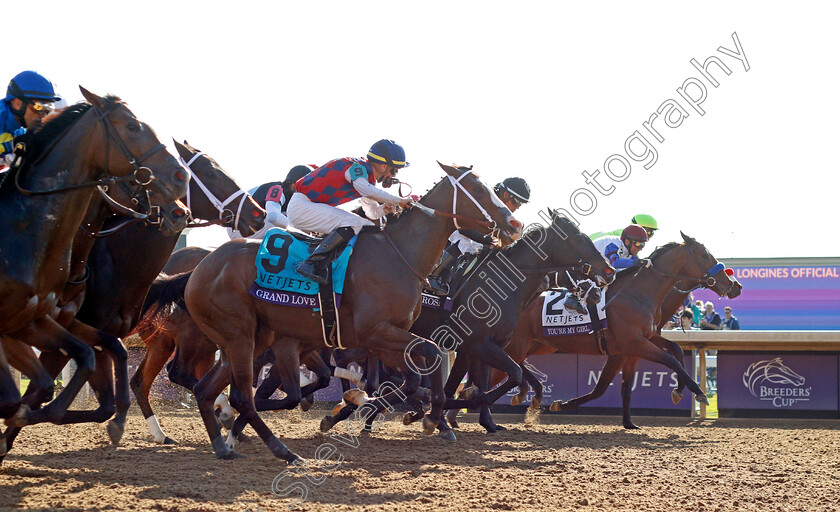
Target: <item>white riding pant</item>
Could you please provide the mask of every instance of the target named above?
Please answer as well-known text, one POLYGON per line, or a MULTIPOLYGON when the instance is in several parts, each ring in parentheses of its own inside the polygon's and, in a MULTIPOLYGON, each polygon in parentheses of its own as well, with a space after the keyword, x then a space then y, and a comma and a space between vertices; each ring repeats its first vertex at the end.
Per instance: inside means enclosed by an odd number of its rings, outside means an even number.
POLYGON ((322 233, 329 233, 340 227, 352 227, 357 235, 364 226, 374 226, 374 223, 348 211, 323 203, 312 202, 306 195, 297 192, 292 195, 286 212, 291 225, 302 231, 322 233))

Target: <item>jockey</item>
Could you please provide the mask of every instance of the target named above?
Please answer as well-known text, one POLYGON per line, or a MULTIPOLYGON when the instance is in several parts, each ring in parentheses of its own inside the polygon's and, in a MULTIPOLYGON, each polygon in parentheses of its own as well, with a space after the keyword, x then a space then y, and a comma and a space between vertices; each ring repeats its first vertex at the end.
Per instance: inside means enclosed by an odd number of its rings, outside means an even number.
MULTIPOLYGON (((652 265, 649 259, 640 259, 637 255, 649 239, 646 228, 636 224, 631 224, 622 231, 620 236, 605 236, 595 240, 594 245, 613 267, 620 270, 632 267, 643 267, 648 268, 652 265)), ((569 293, 564 303, 565 308, 584 315, 587 311, 581 304, 576 293, 569 293)))
POLYGON ((371 218, 380 218, 395 206, 407 207, 412 203, 412 198, 402 198, 388 193, 374 186, 379 181, 387 188, 400 169, 409 165, 406 161, 404 149, 393 141, 384 139, 374 143, 367 154, 367 158, 342 158, 331 161, 297 181, 296 190, 290 199, 287 214, 290 223, 297 229, 328 234, 304 262, 299 263, 297 271, 321 284, 327 284, 327 268, 329 256, 337 249, 343 246, 365 226, 374 226, 372 222, 337 206, 360 197, 366 215, 371 218))
MULTIPOLYGON (((653 237, 654 233, 658 228, 657 221, 651 216, 647 214, 636 214, 631 220, 631 224, 636 224, 642 226, 646 231, 649 239, 653 237)), ((619 236, 623 230, 618 229, 610 232, 600 232, 590 235, 590 238, 594 240, 606 236, 619 236)))
MULTIPOLYGON (((484 235, 475 230, 467 229, 461 229, 452 233, 449 239, 450 243, 442 255, 440 260, 428 279, 431 291, 436 294, 444 296, 450 292, 449 282, 454 272, 455 263, 462 254, 474 254, 479 252, 484 246, 493 245, 495 241, 490 235, 484 235)), ((510 177, 494 186, 495 193, 508 208, 513 213, 521 206, 530 200, 530 188, 524 179, 517 177, 510 177)))
POLYGON ((35 71, 23 71, 15 76, 9 83, 6 96, 0 104, 0 165, 10 164, 14 157, 14 138, 25 133, 27 128, 31 128, 37 120, 51 113, 54 108, 54 102, 61 100, 55 93, 52 83, 47 79, 35 71))
MULTIPOLYGON (((263 184, 248 191, 255 201, 266 210, 267 214, 264 227, 247 238, 256 239, 262 239, 268 230, 274 227, 288 229, 289 223, 286 213, 290 198, 295 191, 295 182, 316 168, 315 166, 299 165, 292 168, 282 182, 271 182, 263 184)), ((231 239, 243 237, 237 230, 228 227, 228 233, 231 239)))

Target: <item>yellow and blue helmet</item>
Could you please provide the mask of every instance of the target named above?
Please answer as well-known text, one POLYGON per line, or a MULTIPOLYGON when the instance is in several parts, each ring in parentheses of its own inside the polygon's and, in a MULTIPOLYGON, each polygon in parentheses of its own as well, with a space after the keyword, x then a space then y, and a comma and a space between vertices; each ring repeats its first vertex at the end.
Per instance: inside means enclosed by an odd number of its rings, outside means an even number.
POLYGON ((402 146, 396 143, 392 140, 382 139, 373 144, 367 154, 369 160, 387 164, 399 168, 407 167, 410 165, 406 160, 405 152, 402 146))

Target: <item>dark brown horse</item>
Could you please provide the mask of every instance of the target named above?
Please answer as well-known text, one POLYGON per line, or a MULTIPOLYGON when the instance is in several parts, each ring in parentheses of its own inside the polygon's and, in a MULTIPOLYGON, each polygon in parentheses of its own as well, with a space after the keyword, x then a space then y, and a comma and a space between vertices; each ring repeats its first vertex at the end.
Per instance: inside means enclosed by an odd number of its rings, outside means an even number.
MULTIPOLYGON (((442 212, 452 209, 461 217, 480 221, 483 215, 501 228, 501 238, 508 243, 519 237, 521 225, 488 187, 467 170, 442 165, 448 176, 421 199, 419 207, 412 208, 388 224, 382 232, 363 232, 357 241, 348 271, 339 315, 343 344, 372 351, 390 366, 407 370, 409 363, 421 369, 441 359, 433 342, 414 336, 407 330, 419 314, 424 277, 430 272, 455 225, 450 217, 427 214, 429 208, 442 212)), ((259 243, 236 239, 225 244, 205 258, 189 276, 184 295, 190 313, 203 332, 222 350, 222 358, 193 389, 217 458, 231 458, 237 456, 225 443, 216 424, 212 404, 230 379, 242 398, 235 406, 277 457, 293 462, 299 458, 273 435, 257 414, 253 397, 253 358, 271 345, 287 396, 276 403, 275 407, 295 407, 303 395, 327 385, 328 378, 300 389, 298 378, 301 354, 319 350, 322 342, 320 320, 309 310, 273 305, 250 296, 248 291, 256 277, 255 261, 259 243)), ((442 369, 438 363, 432 375, 432 412, 423 427, 431 434, 440 421, 444 399, 442 369)), ((420 376, 411 371, 403 386, 374 401, 376 413, 414 393, 420 376)))
MULTIPOLYGON (((722 295, 729 293, 736 285, 705 247, 692 238, 683 235, 684 244, 671 243, 659 248, 651 255, 652 267, 635 272, 631 270, 620 273, 611 287, 614 294, 607 307, 608 327, 605 333, 606 349, 615 368, 605 366, 603 373, 616 372, 623 361, 618 356, 649 360, 666 366, 677 373, 678 378, 686 384, 700 402, 708 403, 706 396, 676 358, 662 348, 674 345, 659 334, 663 303, 673 287, 679 285, 689 287, 701 284, 722 295), (708 275, 711 269, 715 269, 714 275, 708 275)), ((511 350, 519 361, 532 354, 562 352, 596 355, 602 354, 594 335, 542 336, 542 300, 535 300, 526 309, 512 339, 511 350)), ((574 399, 568 402, 555 401, 550 410, 573 408, 595 397, 587 395, 587 400, 574 399)), ((622 387, 622 394, 626 397, 632 386, 632 379, 627 378, 622 387)))
MULTIPOLYGON (((622 416, 623 426, 627 429, 637 429, 631 418, 630 402, 634 377, 639 358, 623 354, 614 354, 608 356, 594 389, 589 393, 578 398, 577 406, 600 397, 605 393, 619 369, 622 373, 622 416)), ((523 332, 517 331, 505 351, 517 362, 523 363, 528 356, 563 352, 577 353, 573 347, 565 347, 565 350, 557 350, 554 346, 546 345, 533 338, 517 335, 529 331, 523 327, 523 332)), ((693 290, 683 290, 676 286, 669 291, 661 309, 661 316, 657 331, 661 335, 662 328, 683 303, 684 299, 693 290)), ((679 362, 683 361, 684 353, 680 346, 663 337, 652 340, 659 348, 670 354, 679 362)), ((535 392, 529 408, 538 409, 542 401, 542 386, 537 379, 528 379, 535 392)), ((523 383, 518 394, 511 399, 511 405, 517 405, 525 401, 529 388, 523 383)), ((733 284, 726 296, 732 300, 740 294, 742 287, 738 281, 729 276, 733 284)), ((678 378, 678 387, 672 391, 672 398, 675 405, 682 398, 685 382, 678 378)), ((501 374, 494 371, 492 379, 494 385, 505 377, 501 374)))
POLYGON ((128 182, 140 195, 142 187, 149 190, 158 204, 174 201, 186 191, 187 175, 174 158, 166 153, 151 129, 136 118, 118 97, 101 98, 83 89, 82 93, 88 101, 71 107, 26 138, 25 164, 10 171, 0 189, 0 213, 4 220, 0 229, 0 248, 7 254, 0 264, 0 293, 5 298, 0 305, 0 335, 37 347, 43 351, 62 351, 77 362, 78 370, 60 395, 45 408, 34 411, 20 406, 10 423, 17 426, 61 419, 70 403, 92 371, 94 364, 93 350, 82 339, 95 348, 102 342, 101 333, 78 321, 71 322, 66 330, 51 315, 59 304, 65 284, 71 279, 71 243, 83 219, 95 186, 128 182))

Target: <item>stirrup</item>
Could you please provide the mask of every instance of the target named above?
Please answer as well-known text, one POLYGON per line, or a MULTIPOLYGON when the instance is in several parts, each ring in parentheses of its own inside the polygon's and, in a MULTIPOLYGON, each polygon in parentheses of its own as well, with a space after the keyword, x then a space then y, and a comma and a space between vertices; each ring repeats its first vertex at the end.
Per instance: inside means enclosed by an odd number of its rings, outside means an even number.
POLYGON ((563 304, 565 308, 579 314, 587 314, 587 311, 574 294, 570 294, 565 300, 563 304))
MULTIPOLYGON (((328 281, 326 276, 318 274, 319 269, 315 268, 315 265, 307 262, 303 260, 298 266, 296 270, 300 274, 322 285, 327 285, 328 281)), ((326 270, 324 269, 324 274, 326 274, 326 270)))

